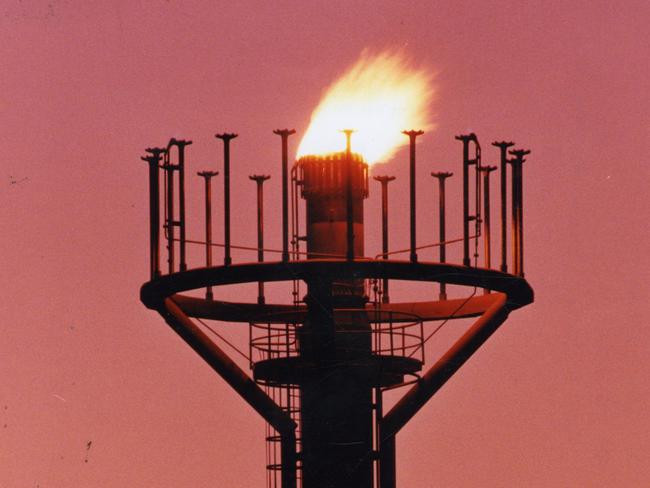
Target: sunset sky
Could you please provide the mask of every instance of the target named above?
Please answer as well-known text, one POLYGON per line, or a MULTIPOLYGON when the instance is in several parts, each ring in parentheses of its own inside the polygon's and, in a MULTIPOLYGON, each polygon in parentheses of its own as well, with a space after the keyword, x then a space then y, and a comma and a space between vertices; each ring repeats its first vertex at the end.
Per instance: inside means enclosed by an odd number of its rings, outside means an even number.
MULTIPOLYGON (((296 128, 289 145, 292 157, 324 90, 355 62, 363 50, 401 49, 434 77, 435 95, 430 108, 435 127, 418 139, 418 242, 433 242, 437 234, 433 171, 455 171, 448 183, 449 238, 461 236, 461 146, 453 136, 476 131, 483 146, 484 162, 497 163, 493 140, 510 139, 533 151, 524 166, 525 269, 536 303, 512 313, 509 319, 397 437, 398 487, 643 487, 650 481, 650 224, 650 72, 649 5, 646 1, 414 2, 329 1, 229 2, 124 1, 96 2, 5 0, 0 5, 0 270, 3 298, 0 349, 0 488, 263 487, 264 483, 264 422, 158 316, 140 303, 139 288, 148 278, 148 185, 144 149, 176 137, 195 141, 188 149, 188 237, 203 238, 203 185, 194 172, 206 169, 222 171, 222 148, 214 133, 238 132, 232 151, 233 244, 255 246, 254 172, 269 174, 265 204, 268 247, 280 248, 280 142, 272 129, 296 128)), ((407 247, 408 153, 401 149, 389 162, 372 167, 372 175, 396 175, 391 187, 391 249, 407 247)), ((366 256, 380 253, 378 185, 374 181, 366 208, 366 256)), ((215 241, 221 241, 221 175, 214 179, 215 241)), ((255 300, 256 287, 219 291, 218 299, 241 299, 242 290, 255 300)), ((395 299, 418 299, 427 289, 397 289, 395 299)), ((248 329, 225 325, 237 343, 246 344, 248 329)), ((203 265, 201 248, 190 251, 190 266, 203 265)), ((280 288, 269 291, 274 300, 288 302, 291 297, 280 288)), ((235 262, 254 261, 255 254, 234 252, 235 262)), ((447 324, 449 338, 465 324, 447 324)), ((434 260, 432 250, 420 259, 434 260)))

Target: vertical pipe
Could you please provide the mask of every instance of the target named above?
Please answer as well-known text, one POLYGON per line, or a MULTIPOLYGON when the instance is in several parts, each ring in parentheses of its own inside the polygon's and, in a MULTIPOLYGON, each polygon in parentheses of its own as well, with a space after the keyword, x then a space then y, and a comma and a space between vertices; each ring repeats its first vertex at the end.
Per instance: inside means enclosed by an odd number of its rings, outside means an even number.
POLYGON ((409 137, 410 151, 410 165, 409 169, 410 181, 410 259, 413 263, 417 261, 416 244, 416 186, 415 181, 416 173, 415 169, 416 159, 415 145, 416 137, 423 134, 424 132, 420 130, 410 130, 401 132, 409 137))
POLYGON ((508 160, 506 150, 502 149, 502 153, 500 167, 500 184, 501 200, 500 204, 501 208, 501 224, 500 228, 501 234, 501 271, 505 273, 507 270, 507 173, 506 169, 507 161, 508 160))
POLYGON ((159 180, 159 167, 161 155, 165 150, 161 148, 149 148, 145 150, 151 155, 140 158, 148 162, 149 168, 149 183, 150 205, 150 276, 152 280, 160 275, 159 252, 160 211, 159 180))
POLYGON ((187 270, 186 257, 186 246, 185 223, 185 196, 184 173, 184 152, 185 144, 178 144, 178 153, 179 191, 179 258, 180 264, 179 268, 181 272, 187 270))
MULTIPOLYGON (((516 187, 516 205, 513 204, 513 209, 516 209, 516 225, 514 230, 517 247, 516 257, 512 258, 516 261, 516 268, 513 272, 519 276, 524 276, 523 261, 523 164, 525 160, 524 156, 530 154, 530 150, 513 150, 509 152, 515 157, 512 161, 513 171, 513 186, 516 187)), ((513 218, 515 218, 515 214, 513 211, 513 218)), ((513 199, 515 198, 513 190, 513 199)))
POLYGON ((469 148, 467 142, 463 141, 464 145, 463 150, 463 266, 470 266, 469 249, 469 166, 468 162, 469 156, 469 148))
MULTIPOLYGON (((382 401, 382 394, 380 386, 379 387, 374 388, 374 407, 375 411, 374 420, 374 444, 373 442, 374 449, 378 456, 375 457, 375 484, 372 486, 379 486, 381 476, 380 467, 380 460, 379 456, 381 449, 380 432, 379 428, 381 420, 383 408, 382 401)), ((375 350, 378 350, 376 346, 375 344, 375 350)))
POLYGON ((224 133, 220 134, 216 134, 215 137, 222 140, 224 144, 224 265, 229 265, 232 263, 231 254, 230 223, 230 140, 235 138, 239 135, 232 133, 224 133))
POLYGON ((511 182, 512 180, 511 189, 512 193, 511 198, 511 209, 512 213, 511 220, 512 250, 512 271, 516 276, 519 272, 518 267, 519 248, 518 241, 518 184, 517 169, 518 163, 516 159, 512 159, 510 162, 511 166, 511 182))
MULTIPOLYGON (((205 171, 201 172, 198 172, 197 175, 203 177, 205 181, 205 239, 206 267, 212 267, 212 230, 211 221, 212 223, 211 210, 212 206, 211 199, 211 178, 219 173, 215 171, 205 171)), ((206 299, 211 300, 213 299, 212 287, 208 286, 206 290, 206 299)))
POLYGON ((523 175, 524 167, 524 159, 522 156, 517 175, 519 178, 519 211, 519 276, 524 277, 524 179, 523 175))
MULTIPOLYGON (((446 199, 445 192, 445 182, 446 178, 451 177, 454 173, 446 172, 432 172, 430 175, 438 179, 439 191, 439 259, 440 263, 446 263, 446 214, 445 203, 446 199)), ((439 300, 447 300, 446 287, 446 283, 442 282, 440 284, 439 300)))
MULTIPOLYGON (((373 178, 381 184, 382 197, 382 255, 384 260, 388 260, 388 183, 396 178, 392 176, 376 176, 373 178)), ((387 278, 384 278, 382 282, 382 303, 389 303, 389 282, 387 278)))
POLYGON ((470 266, 469 247, 469 223, 472 218, 469 214, 469 165, 475 163, 476 160, 472 161, 469 157, 469 142, 472 141, 478 146, 476 135, 472 133, 468 135, 461 135, 454 137, 458 140, 462 141, 463 145, 463 266, 470 266))
POLYGON ((483 220, 484 246, 484 260, 485 268, 490 269, 491 267, 491 233, 490 225, 491 227, 490 204, 490 189, 489 176, 491 172, 497 169, 497 166, 486 166, 481 168, 481 172, 483 173, 484 195, 484 200, 483 204, 484 212, 483 220))
POLYGON ((175 237, 174 206, 174 179, 173 177, 174 167, 169 160, 169 149, 165 152, 163 169, 166 171, 167 191, 167 215, 166 224, 167 232, 168 264, 168 270, 169 274, 174 273, 175 263, 175 246, 174 241, 175 237))
MULTIPOLYGON (((498 168, 495 166, 486 166, 479 169, 483 174, 484 197, 483 206, 483 229, 484 251, 484 265, 486 269, 491 269, 491 235, 490 196, 490 185, 489 176, 491 172, 498 168)), ((484 294, 490 293, 490 289, 484 288, 484 294)))
POLYGON ((282 261, 289 261, 289 253, 288 246, 289 242, 288 235, 288 155, 288 137, 296 132, 294 129, 278 129, 273 131, 274 134, 281 136, 282 140, 282 237, 283 241, 282 250, 282 261))
POLYGON ((175 168, 179 174, 178 178, 179 184, 179 219, 177 223, 179 230, 179 249, 180 271, 184 271, 187 269, 186 258, 186 229, 185 206, 185 189, 184 176, 185 154, 185 147, 193 143, 192 141, 178 140, 172 138, 169 143, 168 150, 174 145, 177 147, 178 155, 178 160, 175 168))
POLYGON ((507 270, 507 174, 508 152, 508 148, 514 145, 514 142, 500 141, 496 141, 492 143, 492 145, 500 148, 500 189, 501 199, 500 203, 501 223, 500 227, 501 239, 501 261, 500 270, 505 273, 507 270))
MULTIPOLYGON (((267 175, 250 175, 249 179, 256 182, 257 190, 257 232, 258 262, 263 262, 264 258, 264 245, 263 222, 263 183, 271 177, 267 175)), ((264 288, 264 284, 261 280, 258 284, 258 304, 265 304, 264 288)))
POLYGON ((152 159, 149 163, 150 183, 150 261, 151 279, 160 276, 159 253, 159 228, 160 224, 159 205, 159 173, 158 169, 160 158, 159 152, 152 159))
POLYGON ((471 164, 475 164, 475 212, 473 218, 475 225, 475 242, 474 240, 475 248, 474 250, 475 266, 478 266, 478 259, 479 255, 478 250, 479 245, 478 237, 481 233, 481 227, 482 215, 481 210, 482 206, 481 195, 482 190, 481 189, 482 184, 480 172, 482 167, 481 158, 481 147, 477 140, 475 140, 475 157, 471 164))
POLYGON ((345 162, 346 168, 346 209, 347 231, 347 260, 354 260, 354 231, 353 224, 354 220, 353 203, 352 161, 351 154, 351 135, 354 131, 350 129, 342 130, 346 137, 346 158, 345 162))
POLYGON ((523 176, 524 168, 524 158, 521 158, 521 163, 519 163, 519 169, 518 173, 519 179, 519 276, 524 277, 524 174, 523 176))

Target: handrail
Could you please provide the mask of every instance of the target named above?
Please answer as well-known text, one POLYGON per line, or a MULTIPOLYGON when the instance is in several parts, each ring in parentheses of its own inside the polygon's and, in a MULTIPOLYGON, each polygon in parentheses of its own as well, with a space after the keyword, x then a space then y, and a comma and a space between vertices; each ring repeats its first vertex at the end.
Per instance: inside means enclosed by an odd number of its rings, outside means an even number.
MULTIPOLYGON (((372 326, 370 330, 338 330, 336 334, 347 335, 366 334, 370 332, 372 336, 372 354, 378 356, 401 356, 411 358, 420 350, 420 361, 424 362, 424 332, 422 320, 417 315, 400 312, 388 312, 389 316, 388 322, 373 320, 367 309, 354 309, 336 309, 334 314, 353 313, 363 313, 368 315, 372 326), (394 322, 393 317, 403 319, 408 316, 413 318, 413 322, 394 322)), ((253 360, 253 352, 256 351, 261 354, 263 359, 295 357, 300 353, 297 339, 298 321, 292 323, 289 319, 286 323, 265 322, 259 319, 249 323, 249 355, 252 366, 253 360)), ((268 314, 266 318, 271 319, 276 314, 268 314)), ((282 315, 290 318, 291 313, 282 315)))
MULTIPOLYGON (((253 246, 247 246, 230 244, 230 248, 235 249, 258 252, 259 251, 280 254, 284 251, 280 249, 266 248, 261 248, 253 246)), ((416 247, 416 250, 438 247, 442 245, 452 244, 462 242, 464 238, 457 238, 455 239, 432 243, 416 247)), ((373 258, 368 257, 354 256, 358 260, 364 260, 379 259, 380 257, 409 252, 411 248, 407 248, 378 254, 373 258)), ((339 254, 318 252, 318 256, 332 258, 346 258, 346 254, 339 254)), ((186 244, 206 245, 206 241, 191 239, 185 239, 186 244)), ((227 246, 225 244, 212 242, 209 245, 213 247, 218 247, 222 248, 227 246)), ((311 253, 305 251, 292 251, 292 254, 307 255, 311 253)), ((478 239, 481 235, 480 234, 470 236, 469 239, 478 239)), ((178 242, 181 240, 175 237, 173 241, 178 242)))

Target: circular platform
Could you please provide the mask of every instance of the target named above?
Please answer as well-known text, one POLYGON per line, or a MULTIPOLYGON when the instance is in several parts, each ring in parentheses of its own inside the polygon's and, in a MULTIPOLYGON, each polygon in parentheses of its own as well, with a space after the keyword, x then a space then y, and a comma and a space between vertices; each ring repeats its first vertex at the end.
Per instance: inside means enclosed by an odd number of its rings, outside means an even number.
MULTIPOLYGON (((288 384, 299 385, 313 377, 316 371, 320 374, 329 368, 334 369, 341 367, 341 362, 336 361, 315 363, 307 361, 300 357, 290 357, 269 359, 253 363, 253 376, 256 382, 271 385, 284 385, 288 384)), ((422 364, 418 359, 400 356, 374 355, 364 359, 354 359, 355 374, 359 374, 370 379, 371 385, 375 387, 395 385, 404 382, 404 375, 413 375, 421 370, 422 364)))
MULTIPOLYGON (((164 300, 172 295, 209 286, 217 287, 214 291, 217 297, 219 286, 258 282, 277 282, 299 280, 306 282, 313 280, 333 280, 353 277, 357 279, 371 278, 427 282, 443 282, 448 284, 489 289, 506 294, 508 310, 514 310, 533 302, 534 297, 532 289, 524 278, 495 270, 442 263, 387 260, 374 260, 315 259, 301 261, 250 263, 194 269, 162 276, 144 284, 141 289, 141 300, 148 308, 162 310, 164 300)), ((292 305, 220 302, 182 297, 189 304, 207 312, 204 317, 210 318, 210 309, 217 310, 214 319, 236 322, 249 322, 267 314, 292 313, 297 309, 292 305)), ((414 313, 426 320, 426 314, 413 310, 413 303, 390 303, 390 309, 414 313)), ((484 301, 484 306, 478 307, 468 315, 479 315, 492 303, 490 298, 479 300, 477 295, 472 301, 484 301)), ((441 318, 446 317, 442 306, 442 311, 436 314, 441 318)), ((446 302, 428 302, 432 304, 446 302)))

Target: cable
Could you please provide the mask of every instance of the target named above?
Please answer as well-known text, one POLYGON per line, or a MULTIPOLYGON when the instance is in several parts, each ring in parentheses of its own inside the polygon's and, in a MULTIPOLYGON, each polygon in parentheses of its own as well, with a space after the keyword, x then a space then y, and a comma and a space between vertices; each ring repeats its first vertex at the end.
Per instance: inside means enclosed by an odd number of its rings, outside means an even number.
MULTIPOLYGON (((415 250, 428 249, 426 248, 438 247, 444 244, 451 244, 459 242, 463 242, 464 238, 455 238, 457 239, 448 240, 420 246, 416 247, 415 250)), ((410 252, 410 248, 392 251, 385 253, 376 254, 375 259, 386 256, 403 253, 410 252)), ((480 237, 480 233, 476 234, 478 235, 470 236, 469 239, 477 239, 480 237)))
POLYGON ((216 336, 219 338, 229 346, 236 352, 246 359, 250 363, 252 362, 251 358, 244 353, 235 346, 224 337, 211 327, 204 321, 199 318, 195 319, 216 336))
POLYGON ((453 311, 451 315, 444 319, 441 324, 437 327, 428 335, 426 339, 423 340, 421 345, 412 352, 408 357, 412 357, 416 353, 420 347, 424 350, 424 344, 436 334, 450 319, 454 318, 455 314, 463 308, 469 301, 469 300, 475 296, 477 291, 477 287, 475 286, 471 295, 470 295, 453 311))
MULTIPOLYGON (((455 238, 457 239, 448 240, 420 246, 416 247, 416 250, 438 247, 443 244, 451 244, 463 241, 463 238, 455 238)), ((357 260, 376 260, 384 256, 409 252, 410 248, 377 254, 374 258, 356 257, 357 260)), ((231 248, 258 252, 259 247, 235 245, 231 244, 231 248)), ((329 258, 345 258, 346 256, 342 254, 335 254, 319 252, 318 254, 329 258)), ((186 239, 185 242, 190 244, 205 245, 205 241, 190 239, 186 239)), ((284 251, 277 249, 267 248, 263 248, 262 251, 272 253, 280 254, 284 251)), ((225 244, 212 242, 211 247, 225 247, 225 244)), ((306 251, 296 251, 295 254, 306 255, 310 253, 306 251)), ((471 239, 478 239, 481 234, 468 237, 471 239)), ((173 241, 180 242, 180 238, 174 238, 173 241)))

